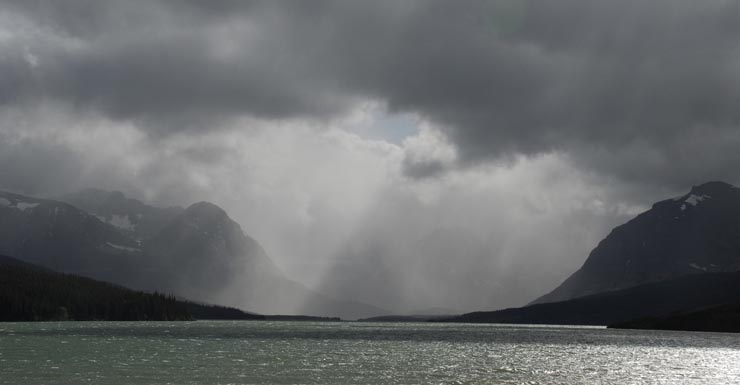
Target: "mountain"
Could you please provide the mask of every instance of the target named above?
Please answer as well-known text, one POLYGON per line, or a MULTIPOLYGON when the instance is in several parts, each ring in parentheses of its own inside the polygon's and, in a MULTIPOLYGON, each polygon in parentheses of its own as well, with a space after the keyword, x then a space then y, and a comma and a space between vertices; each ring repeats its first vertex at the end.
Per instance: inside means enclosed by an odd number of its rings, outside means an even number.
POLYGON ((74 193, 63 195, 56 199, 63 201, 94 215, 102 221, 112 225, 133 238, 140 240, 154 236, 166 226, 178 215, 185 210, 177 206, 165 208, 154 207, 137 200, 125 197, 123 193, 116 191, 111 192, 103 190, 90 188, 74 193))
POLYGON ((244 307, 265 314, 285 313, 336 316, 353 319, 368 315, 382 314, 383 310, 359 302, 337 300, 317 293, 294 281, 287 279, 269 258, 263 248, 252 238, 244 234, 240 226, 230 218, 224 210, 210 203, 200 202, 190 206, 152 238, 141 242, 146 254, 156 256, 163 269, 174 265, 178 266, 177 274, 168 274, 164 279, 173 290, 189 298, 201 298, 203 292, 211 293, 208 301, 244 307))
POLYGON ((206 202, 201 202, 192 205, 175 217, 153 237, 141 242, 145 254, 155 256, 159 267, 158 271, 164 272, 163 280, 177 293, 190 298, 201 298, 204 293, 219 293, 219 302, 234 302, 229 296, 238 296, 242 285, 245 289, 262 291, 263 289, 249 285, 259 277, 265 277, 271 280, 283 280, 279 269, 274 265, 260 245, 253 239, 245 235, 239 225, 228 217, 227 213, 217 206, 206 202))
POLYGON ((679 330, 684 331, 728 332, 740 333, 740 302, 736 302, 729 304, 721 305, 693 311, 676 313, 662 316, 643 318, 612 324, 608 328, 627 329, 679 330))
POLYGON ((662 317, 678 312, 685 312, 717 305, 740 302, 740 271, 730 273, 716 273, 692 274, 657 282, 645 284, 629 288, 581 297, 565 301, 536 304, 524 307, 485 312, 477 312, 441 319, 445 322, 496 323, 542 324, 588 325, 605 325, 616 324, 630 320, 648 317, 662 317))
POLYGON ((115 228, 102 222, 97 218, 68 204, 56 201, 33 198, 0 191, 0 254, 13 255, 24 261, 43 266, 58 271, 90 276, 107 281, 117 282, 114 278, 133 274, 130 270, 131 265, 145 262, 138 253, 138 243, 115 228))
POLYGON ((272 262, 258 242, 245 234, 237 223, 230 219, 227 213, 217 206, 206 202, 196 203, 185 209, 175 208, 160 209, 126 197, 122 193, 97 190, 87 190, 65 196, 73 204, 0 192, 0 253, 15 256, 23 260, 62 272, 77 274, 142 290, 166 292, 201 302, 224 304, 266 314, 303 314, 357 318, 381 314, 386 311, 365 304, 328 298, 286 278, 272 262))
POLYGON ((582 267, 551 292, 535 300, 533 304, 561 301, 597 293, 618 290, 646 283, 659 281, 690 274, 701 274, 713 272, 730 272, 740 270, 740 189, 724 182, 709 182, 692 188, 688 194, 656 203, 648 210, 625 224, 615 228, 590 254, 582 267))

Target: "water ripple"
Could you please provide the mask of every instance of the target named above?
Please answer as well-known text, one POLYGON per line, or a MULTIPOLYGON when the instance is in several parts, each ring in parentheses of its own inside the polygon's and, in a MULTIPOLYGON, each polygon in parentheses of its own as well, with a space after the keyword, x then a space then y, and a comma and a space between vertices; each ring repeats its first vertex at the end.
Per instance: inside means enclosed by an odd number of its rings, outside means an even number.
POLYGON ((73 384, 197 384, 210 385, 243 384, 624 384, 703 384, 740 383, 740 336, 731 334, 609 330, 592 328, 534 327, 491 325, 253 322, 117 323, 26 323, 4 324, 0 332, 0 384, 16 385, 73 384))

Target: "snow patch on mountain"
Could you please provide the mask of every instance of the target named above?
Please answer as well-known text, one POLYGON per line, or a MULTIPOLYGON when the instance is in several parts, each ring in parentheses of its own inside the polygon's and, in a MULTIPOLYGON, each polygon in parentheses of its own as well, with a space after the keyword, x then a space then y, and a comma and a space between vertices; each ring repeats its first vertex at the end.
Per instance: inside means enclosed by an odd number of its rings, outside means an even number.
POLYGON ((711 199, 711 196, 707 195, 703 195, 699 196, 699 195, 692 194, 687 198, 686 197, 685 202, 693 206, 695 206, 699 203, 707 199, 711 199))
POLYGON ((32 209, 39 205, 39 203, 19 202, 18 203, 17 201, 16 206, 19 210, 24 211, 27 209, 32 209))
POLYGON ((116 227, 124 230, 133 231, 135 230, 135 226, 130 220, 128 215, 123 216, 113 215, 111 220, 107 222, 116 227))
POLYGON ((39 203, 35 203, 19 201, 15 199, 11 200, 4 197, 0 197, 0 206, 13 207, 21 211, 25 211, 27 209, 31 209, 39 205, 39 203))
POLYGON ((120 250, 132 252, 136 252, 140 251, 140 249, 126 246, 116 244, 109 242, 106 243, 106 244, 111 247, 115 249, 120 250))

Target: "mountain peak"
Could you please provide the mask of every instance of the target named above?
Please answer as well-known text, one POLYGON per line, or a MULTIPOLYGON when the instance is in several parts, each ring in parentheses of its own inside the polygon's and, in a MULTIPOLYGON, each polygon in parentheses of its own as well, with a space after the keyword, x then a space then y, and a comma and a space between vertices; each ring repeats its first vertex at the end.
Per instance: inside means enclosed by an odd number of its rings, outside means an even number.
POLYGON ((732 185, 725 182, 719 181, 710 181, 697 186, 693 186, 689 194, 713 196, 726 194, 726 193, 735 191, 740 192, 740 189, 732 185))
POLYGON ((201 217, 216 218, 221 218, 225 217, 228 218, 228 214, 224 210, 218 206, 212 203, 203 201, 192 204, 185 211, 185 215, 192 215, 201 217))
POLYGON ((223 209, 213 203, 202 201, 191 205, 185 210, 177 220, 169 225, 170 229, 187 229, 188 233, 192 231, 200 237, 206 236, 210 237, 216 234, 231 234, 231 236, 243 236, 242 231, 238 223, 234 222, 223 209))

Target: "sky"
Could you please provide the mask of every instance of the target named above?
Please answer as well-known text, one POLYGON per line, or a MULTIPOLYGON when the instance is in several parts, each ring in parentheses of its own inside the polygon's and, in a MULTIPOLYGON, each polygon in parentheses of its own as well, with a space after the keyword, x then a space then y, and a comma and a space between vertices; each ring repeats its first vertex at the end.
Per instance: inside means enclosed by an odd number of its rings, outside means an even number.
POLYGON ((553 288, 582 264, 591 249, 613 228, 662 199, 686 193, 691 186, 712 180, 740 183, 740 2, 725 0, 575 0, 343 1, 1 0, 0 17, 0 189, 47 197, 88 187, 117 190, 156 205, 183 205, 206 200, 224 207, 290 277, 330 295, 360 300, 395 311, 442 308, 460 311, 521 305, 553 288))

